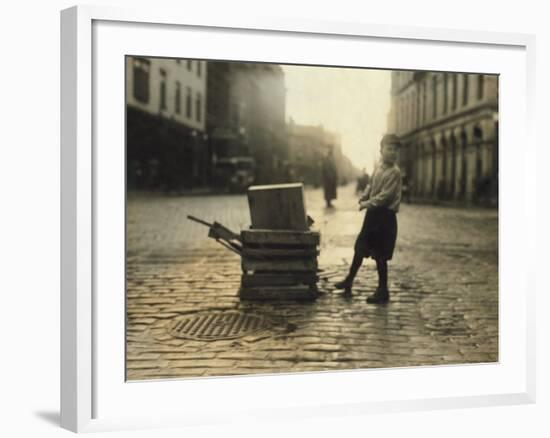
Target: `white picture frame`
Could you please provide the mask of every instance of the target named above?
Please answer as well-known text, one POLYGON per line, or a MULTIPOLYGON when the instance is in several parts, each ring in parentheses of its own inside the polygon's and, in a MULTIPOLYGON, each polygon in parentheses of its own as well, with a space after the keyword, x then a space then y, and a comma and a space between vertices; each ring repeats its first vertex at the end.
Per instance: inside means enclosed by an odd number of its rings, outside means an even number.
MULTIPOLYGON (((61 11, 61 110, 62 114, 61 149, 61 426, 76 432, 218 423, 253 417, 299 418, 314 415, 360 415, 366 413, 530 403, 535 401, 535 343, 534 274, 528 264, 511 260, 512 252, 534 250, 536 219, 517 203, 535 203, 535 167, 527 167, 527 158, 505 153, 510 145, 520 141, 527 152, 534 152, 534 35, 528 35, 347 23, 249 17, 231 18, 197 15, 190 11, 130 10, 102 7, 80 6, 61 11), (331 63, 348 66, 355 45, 373 45, 372 67, 463 70, 470 53, 489 54, 475 61, 480 71, 501 74, 501 175, 514 168, 513 181, 507 175, 500 187, 500 359, 498 364, 379 370, 130 383, 121 380, 120 361, 124 359, 124 347, 119 337, 125 316, 118 311, 124 291, 120 271, 106 269, 106 265, 120 266, 120 260, 108 261, 105 249, 118 258, 125 242, 120 241, 120 216, 105 218, 106 207, 120 208, 120 182, 125 170, 119 154, 108 158, 97 150, 107 143, 116 155, 124 145, 118 143, 124 100, 105 114, 101 89, 118 99, 123 76, 110 80, 110 61, 126 52, 128 40, 147 55, 259 60, 277 62, 331 63), (162 38, 180 31, 197 38, 198 44, 180 53, 162 38), (208 38, 225 33, 242 43, 242 53, 228 52, 227 47, 209 47, 208 38), (193 407, 171 403, 175 390, 195 394, 193 407), (459 54, 454 61, 431 55, 449 50, 450 45, 459 54), (97 299, 108 288, 114 291, 114 306, 105 308, 108 297, 97 299), (291 52, 288 45, 298 42, 309 48, 307 61, 302 47, 291 52), (243 406, 231 406, 235 394, 241 394, 243 406), (324 53, 327 42, 344 50, 324 53), (523 239, 515 238, 513 231, 523 225, 523 239), (254 41, 266 39, 273 45, 256 47, 254 41), (369 393, 349 391, 368 384, 369 393), (385 59, 376 44, 383 44, 388 52, 385 59), (384 383, 389 376, 395 384, 391 389, 384 383), (116 334, 107 342, 105 331, 116 334), (285 396, 296 389, 292 402, 285 396), (107 117, 118 126, 103 123, 107 117), (139 34, 147 32, 148 38, 140 39, 139 34), (212 405, 212 394, 220 399, 212 405), (222 393, 232 393, 233 398, 226 398, 222 393), (119 188, 107 191, 105 185, 119 188), (255 401, 244 403, 245 397, 255 401)), ((354 65, 363 65, 358 54, 354 65)))

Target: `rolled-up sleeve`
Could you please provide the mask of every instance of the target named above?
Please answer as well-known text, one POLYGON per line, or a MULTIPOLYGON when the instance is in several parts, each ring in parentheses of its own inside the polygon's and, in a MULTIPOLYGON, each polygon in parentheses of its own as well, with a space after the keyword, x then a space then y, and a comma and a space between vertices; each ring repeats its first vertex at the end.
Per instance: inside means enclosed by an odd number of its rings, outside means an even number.
POLYGON ((400 196, 401 188, 401 174, 399 169, 392 169, 385 177, 380 191, 376 194, 372 195, 368 201, 368 205, 367 208, 376 207, 386 207, 390 205, 400 196))

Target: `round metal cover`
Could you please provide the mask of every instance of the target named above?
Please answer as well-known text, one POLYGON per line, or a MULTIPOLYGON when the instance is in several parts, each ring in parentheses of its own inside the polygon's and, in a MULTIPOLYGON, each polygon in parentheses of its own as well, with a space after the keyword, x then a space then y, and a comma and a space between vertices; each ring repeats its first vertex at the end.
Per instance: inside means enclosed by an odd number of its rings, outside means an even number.
POLYGON ((222 312, 215 312, 201 313, 179 317, 172 322, 169 326, 169 331, 172 336, 180 338, 209 341, 212 340, 218 340, 233 339, 246 336, 261 331, 269 326, 266 320, 262 317, 258 315, 236 311, 226 311, 222 312))

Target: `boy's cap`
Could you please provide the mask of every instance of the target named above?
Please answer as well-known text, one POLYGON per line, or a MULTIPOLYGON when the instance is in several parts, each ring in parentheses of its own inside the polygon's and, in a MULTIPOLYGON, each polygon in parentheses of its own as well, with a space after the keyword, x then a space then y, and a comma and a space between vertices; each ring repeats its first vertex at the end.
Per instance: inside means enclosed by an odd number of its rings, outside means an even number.
POLYGON ((401 146, 401 142, 398 136, 394 134, 385 134, 381 141, 381 145, 388 144, 395 144, 399 149, 401 146))

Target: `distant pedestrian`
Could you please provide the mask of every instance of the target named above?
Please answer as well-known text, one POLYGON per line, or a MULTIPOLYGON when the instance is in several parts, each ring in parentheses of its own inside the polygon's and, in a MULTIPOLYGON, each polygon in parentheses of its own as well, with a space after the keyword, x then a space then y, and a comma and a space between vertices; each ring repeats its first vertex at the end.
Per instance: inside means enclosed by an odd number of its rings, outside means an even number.
POLYGON ((322 168, 321 168, 324 196, 326 203, 326 208, 332 208, 333 206, 331 201, 337 198, 337 172, 333 154, 332 148, 330 145, 327 154, 322 163, 322 168))
POLYGON ((411 196, 411 189, 408 176, 406 172, 402 172, 402 198, 406 203, 410 203, 411 201, 410 194, 411 196))
POLYGON ((397 225, 396 214, 399 209, 401 198, 401 172, 396 164, 400 145, 399 138, 393 134, 384 136, 381 142, 381 159, 375 168, 371 179, 371 183, 359 200, 360 210, 366 209, 362 228, 356 240, 354 248, 354 257, 347 277, 334 285, 338 289, 344 289, 344 296, 351 296, 352 284, 364 258, 372 257, 376 262, 378 277, 378 286, 374 294, 367 298, 367 303, 384 303, 389 300, 388 279, 388 271, 387 262, 392 259, 397 235, 397 225))
POLYGON ((285 162, 284 165, 284 183, 292 183, 296 182, 296 173, 293 164, 289 162, 285 162))
POLYGON ((356 194, 362 194, 365 190, 369 182, 369 176, 364 167, 361 174, 358 178, 357 176, 356 190, 356 194))

